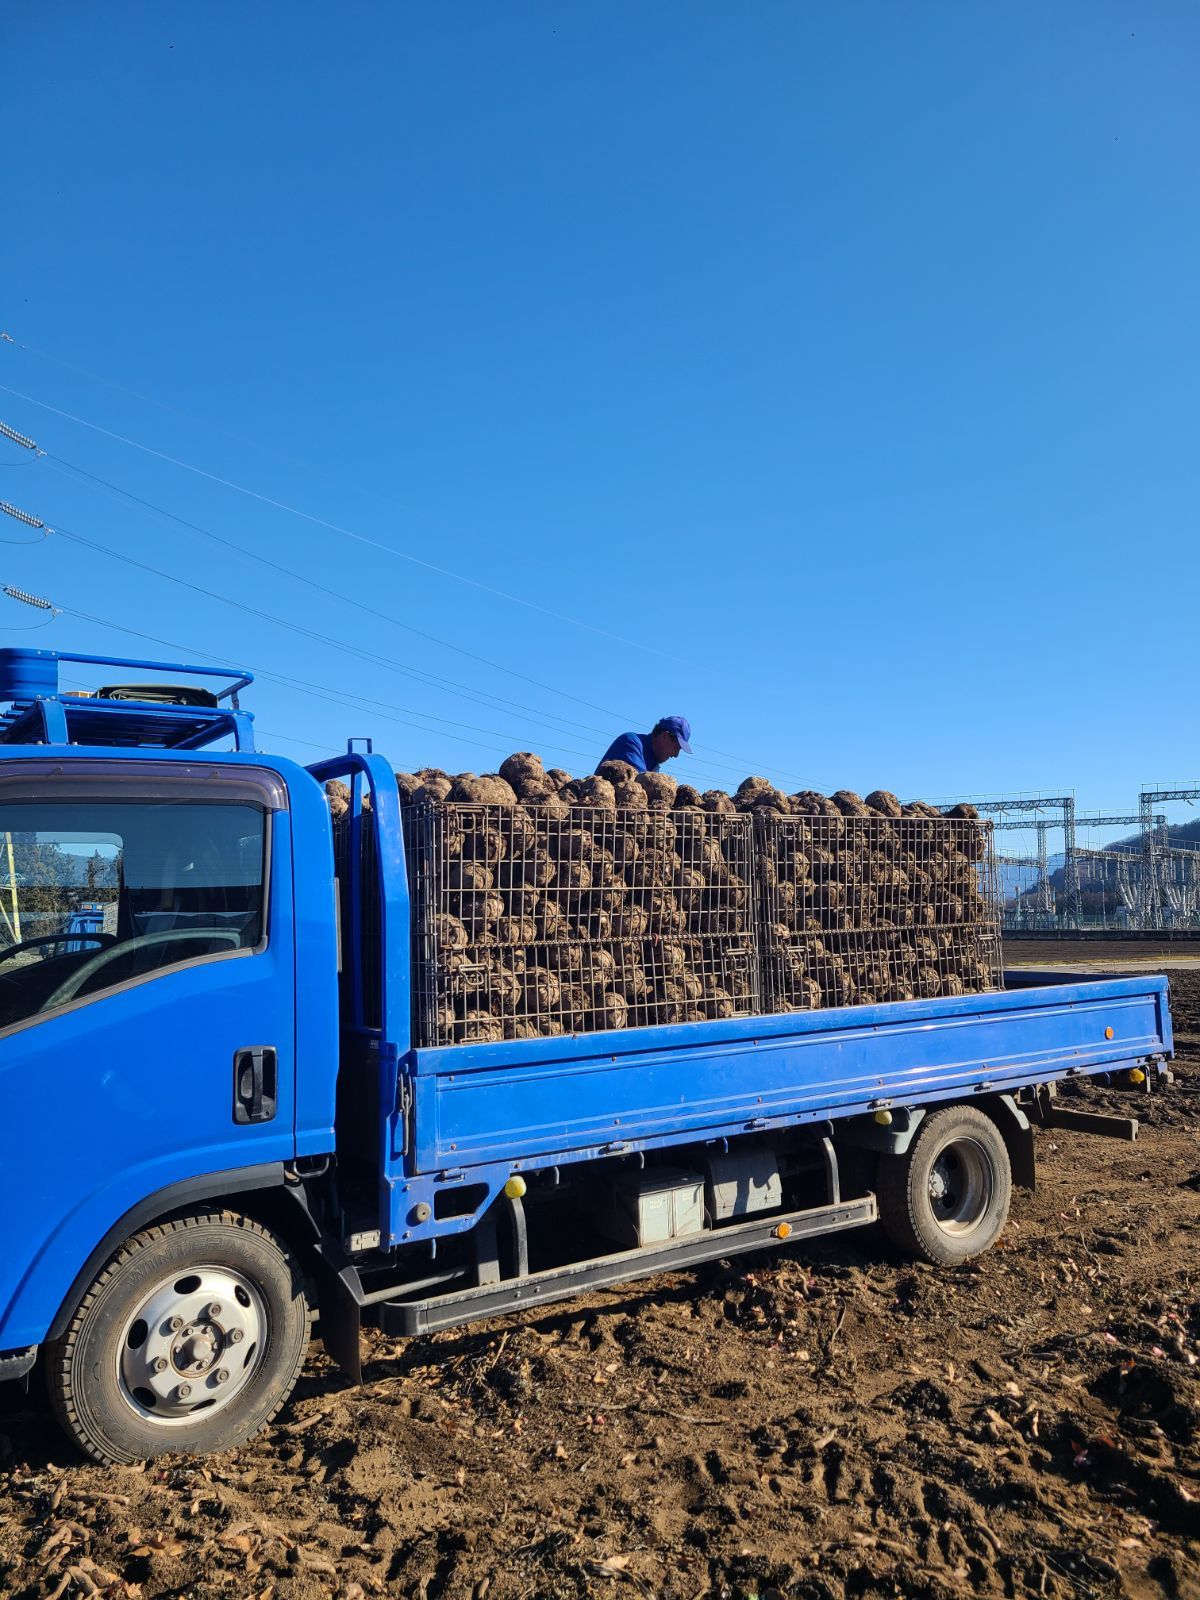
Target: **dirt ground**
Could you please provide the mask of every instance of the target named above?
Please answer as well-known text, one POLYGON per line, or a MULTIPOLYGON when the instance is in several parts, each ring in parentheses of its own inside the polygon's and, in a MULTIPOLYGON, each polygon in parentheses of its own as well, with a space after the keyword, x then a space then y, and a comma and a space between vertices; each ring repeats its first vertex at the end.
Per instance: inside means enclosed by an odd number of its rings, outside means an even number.
POLYGON ((1088 1102, 1144 1117, 1138 1143, 1041 1133, 1038 1194, 1018 1193, 1007 1232, 993 1253, 958 1271, 901 1262, 873 1232, 592 1296, 556 1314, 530 1314, 406 1344, 373 1336, 366 1388, 354 1392, 315 1348, 294 1400, 267 1434, 231 1456, 108 1470, 82 1464, 37 1408, 0 1419, 0 1594, 24 1596, 231 1596, 270 1600, 412 1596, 420 1600, 610 1595, 825 1600, 1014 1596, 1196 1600, 1200 1595, 1200 972, 1173 977, 1179 1081, 1159 1098, 1093 1091, 1088 1102))
POLYGON ((1082 970, 1117 966, 1122 970, 1132 969, 1170 971, 1200 965, 1200 937, 1187 937, 1159 940, 1149 938, 1142 940, 1056 939, 1039 940, 1005 937, 1003 944, 1005 966, 1048 966, 1082 970))

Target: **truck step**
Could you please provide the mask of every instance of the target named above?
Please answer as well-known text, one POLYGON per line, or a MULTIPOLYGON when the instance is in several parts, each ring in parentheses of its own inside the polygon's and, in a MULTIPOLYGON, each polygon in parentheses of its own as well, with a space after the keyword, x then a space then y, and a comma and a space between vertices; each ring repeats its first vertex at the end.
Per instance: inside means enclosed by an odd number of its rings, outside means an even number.
POLYGON ((529 1308, 566 1299, 581 1291, 629 1282, 667 1271, 679 1270, 715 1259, 866 1225, 878 1219, 875 1195, 869 1194, 857 1199, 707 1231, 687 1238, 596 1258, 502 1282, 425 1299, 385 1301, 379 1307, 379 1321, 384 1333, 413 1336, 451 1328, 501 1313, 529 1308))

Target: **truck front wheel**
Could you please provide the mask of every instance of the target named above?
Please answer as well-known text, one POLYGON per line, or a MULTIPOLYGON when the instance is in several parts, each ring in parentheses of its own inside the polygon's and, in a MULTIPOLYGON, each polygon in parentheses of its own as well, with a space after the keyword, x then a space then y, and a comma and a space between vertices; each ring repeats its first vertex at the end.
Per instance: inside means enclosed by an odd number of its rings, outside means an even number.
POLYGON ((229 1213, 186 1215, 149 1228, 127 1240, 86 1292, 62 1337, 47 1347, 47 1379, 57 1419, 91 1457, 99 1461, 126 1464, 168 1452, 204 1453, 234 1448, 263 1427, 285 1403, 299 1375, 309 1340, 310 1313, 302 1279, 285 1244, 253 1220, 229 1213))
POLYGON ((955 1265, 989 1249, 1001 1232, 1008 1215, 1012 1189, 1011 1167, 1004 1139, 995 1123, 977 1108, 952 1106, 927 1116, 906 1152, 881 1157, 878 1181, 879 1217, 890 1240, 906 1253, 940 1265, 955 1265))

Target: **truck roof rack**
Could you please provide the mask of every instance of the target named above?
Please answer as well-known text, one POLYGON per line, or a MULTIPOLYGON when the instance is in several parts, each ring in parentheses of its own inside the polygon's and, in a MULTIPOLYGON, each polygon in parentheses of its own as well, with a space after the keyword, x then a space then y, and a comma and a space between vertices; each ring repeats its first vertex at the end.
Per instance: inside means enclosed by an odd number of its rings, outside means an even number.
POLYGON ((255 750, 251 714, 240 710, 238 692, 253 682, 253 674, 240 669, 22 648, 0 648, 0 705, 9 704, 0 714, 0 744, 29 744, 146 747, 182 750, 202 748, 231 735, 238 750, 255 750), (142 683, 79 692, 60 689, 59 662, 128 668, 225 680, 218 690, 142 683))

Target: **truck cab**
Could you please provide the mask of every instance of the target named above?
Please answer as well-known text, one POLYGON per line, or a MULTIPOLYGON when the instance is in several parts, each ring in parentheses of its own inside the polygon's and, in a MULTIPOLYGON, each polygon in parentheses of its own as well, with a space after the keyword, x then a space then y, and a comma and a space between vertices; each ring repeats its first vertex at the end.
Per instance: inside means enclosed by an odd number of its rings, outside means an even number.
MULTIPOLYGON (((7 1217, 37 1218, 37 1228, 8 1226, 0 1274, 0 1372, 22 1366, 30 1348, 56 1338, 82 1287, 144 1221, 168 1218, 197 1202, 225 1205, 231 1195, 285 1191, 305 1162, 328 1161, 334 1149, 339 1040, 338 947, 331 820, 322 789, 301 766, 255 752, 250 718, 236 703, 250 675, 204 667, 188 669, 217 690, 135 699, 117 690, 86 696, 59 693, 58 662, 84 659, 92 666, 180 672, 166 664, 0 651, 0 698, 14 705, 0 726, 0 910, 6 942, 0 950, 0 1103, 14 1137, 0 1177, 0 1202, 7 1217)), ((184 1423, 192 1411, 154 1376, 154 1353, 136 1384, 129 1355, 126 1391, 143 1389, 142 1410, 184 1423)), ((199 1289, 170 1310, 197 1327, 199 1289)), ((243 1307, 242 1345, 262 1343, 250 1307, 243 1307)), ((218 1302, 239 1306, 239 1284, 221 1279, 218 1302)), ((233 1394, 248 1381, 231 1372, 220 1387, 233 1394)), ((192 1394, 203 1387, 203 1365, 191 1362, 192 1394)))

